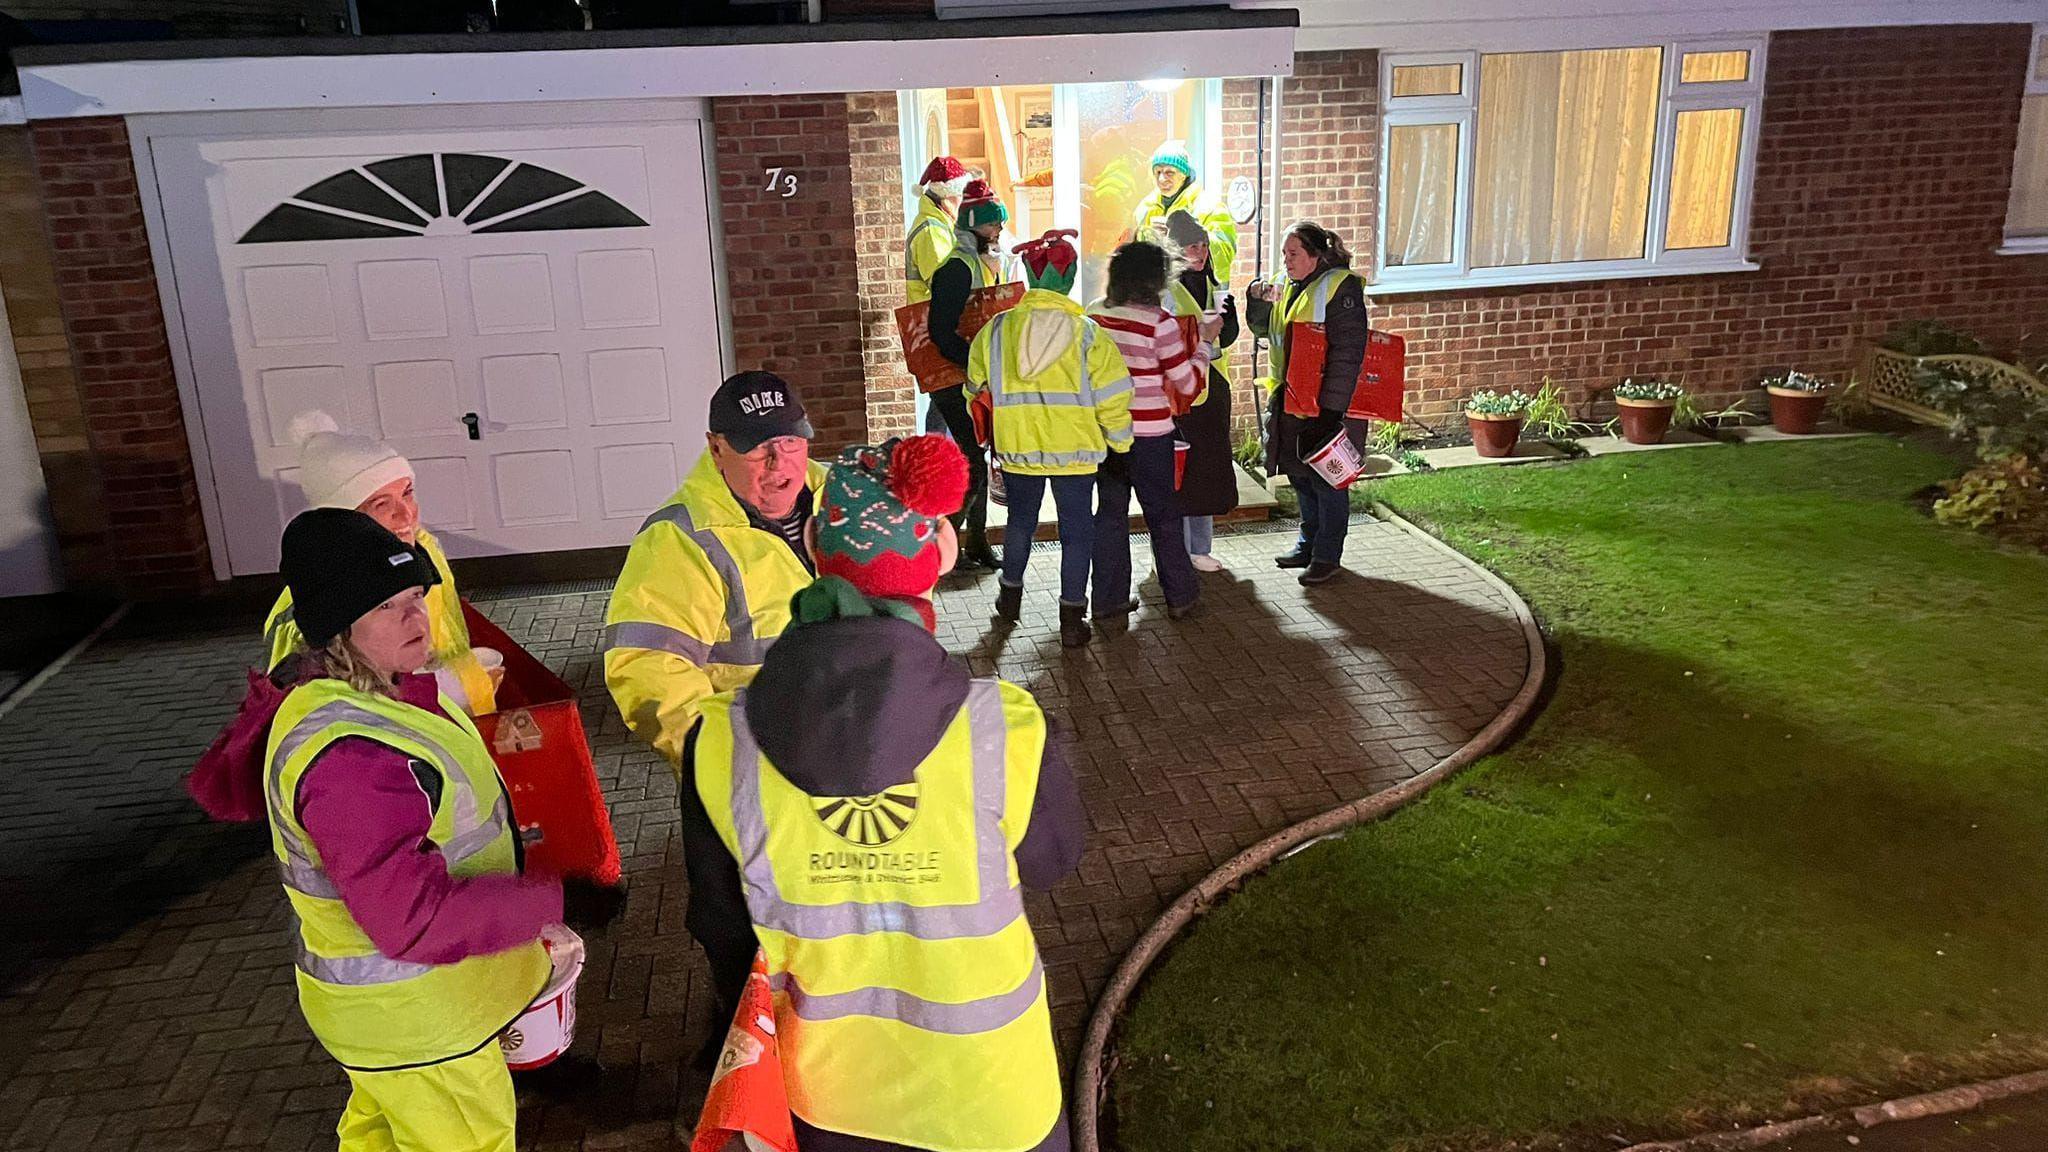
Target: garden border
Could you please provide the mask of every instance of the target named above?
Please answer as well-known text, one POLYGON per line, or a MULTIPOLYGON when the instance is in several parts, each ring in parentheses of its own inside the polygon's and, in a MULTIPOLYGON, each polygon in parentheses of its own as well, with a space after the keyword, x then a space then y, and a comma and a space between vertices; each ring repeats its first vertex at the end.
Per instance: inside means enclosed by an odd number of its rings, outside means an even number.
POLYGON ((1866 1130, 1890 1123, 1967 1112, 1989 1102, 2048 1090, 2048 1069, 1949 1088, 1755 1127, 1630 1145, 1619 1152, 1736 1152, 1761 1148, 1771 1143, 1814 1132, 1866 1130))
POLYGON ((1403 783, 1344 804, 1276 832, 1218 866, 1176 899, 1133 944, 1104 988, 1091 1015, 1076 1066, 1072 1089, 1075 1147, 1078 1152, 1100 1152, 1098 1128, 1109 1071, 1103 1065, 1110 1034, 1130 995, 1153 963, 1177 934, 1241 881, 1316 840, 1382 818, 1408 805, 1500 745, 1533 711, 1546 681, 1549 658, 1545 639, 1528 604, 1503 578, 1376 500, 1372 513, 1472 569, 1505 597, 1520 623, 1529 655, 1523 685, 1499 714, 1447 758, 1403 783))

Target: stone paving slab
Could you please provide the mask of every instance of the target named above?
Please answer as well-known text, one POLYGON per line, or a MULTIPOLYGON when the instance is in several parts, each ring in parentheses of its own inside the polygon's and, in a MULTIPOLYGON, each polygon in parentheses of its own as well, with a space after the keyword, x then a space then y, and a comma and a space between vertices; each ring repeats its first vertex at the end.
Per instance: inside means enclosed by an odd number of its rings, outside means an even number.
POLYGON ((1634 444, 1619 436, 1592 436, 1575 441, 1590 455, 1596 457, 1610 455, 1712 445, 1721 442, 1711 437, 1684 429, 1669 430, 1662 441, 1652 444, 1634 444))
MULTIPOLYGON (((128 621, 0 721, 0 1035, 0 1149, 332 1148, 345 1079, 308 1035, 294 1004, 284 904, 261 828, 209 825, 183 795, 178 781, 240 697, 242 664, 256 655, 259 615, 155 610, 128 621)), ((1093 999, 1128 945, 1173 897, 1221 861, 1279 827, 1414 775, 1457 747, 1517 691, 1527 659, 1512 608, 1471 568, 1390 525, 1362 518, 1352 526, 1345 578, 1308 590, 1268 560, 1291 543, 1291 530, 1220 532, 1215 552, 1230 570, 1203 577, 1205 614, 1170 623, 1144 555, 1136 560, 1145 606, 1128 629, 1074 652, 1057 647, 1054 545, 1034 555, 1021 625, 992 627, 993 577, 950 577, 940 596, 940 638, 982 674, 998 673, 1030 688, 1047 710, 1084 793, 1091 843, 1076 876, 1027 902, 1047 964, 1059 1041, 1071 1055, 1093 999)), ((624 858, 631 896, 621 921, 590 941, 575 1050, 555 1068, 520 1078, 522 1149, 667 1149, 684 1147, 705 1084, 689 1058, 715 1027, 706 972, 681 923, 686 906, 672 773, 628 734, 605 696, 596 648, 607 590, 586 585, 479 594, 483 610, 577 688, 624 858)))

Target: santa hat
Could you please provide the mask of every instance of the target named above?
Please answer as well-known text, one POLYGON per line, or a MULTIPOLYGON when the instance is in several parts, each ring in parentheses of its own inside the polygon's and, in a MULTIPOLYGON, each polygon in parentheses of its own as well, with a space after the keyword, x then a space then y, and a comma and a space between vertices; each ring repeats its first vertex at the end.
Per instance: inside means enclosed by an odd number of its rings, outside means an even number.
POLYGON ((1007 210, 986 180, 977 178, 970 181, 963 190, 961 204, 957 217, 958 226, 970 230, 987 224, 1007 222, 1008 217, 1007 210))
POLYGON ((1078 237, 1078 231, 1071 229, 1048 230, 1040 238, 1017 245, 1012 250, 1024 263, 1027 283, 1030 287, 1064 294, 1071 290, 1079 266, 1079 253, 1067 237, 1078 237))
POLYGON ((300 449, 299 482, 309 507, 356 509, 372 495, 395 481, 414 478, 412 465, 387 444, 370 437, 341 432, 335 420, 322 410, 303 412, 289 423, 287 433, 300 449))
POLYGON ((924 171, 919 182, 924 192, 939 198, 956 197, 962 195, 972 178, 967 169, 953 156, 940 156, 933 159, 924 171))
POLYGON ((944 518, 960 510, 969 486, 967 460, 951 437, 921 435, 846 449, 830 469, 823 484, 814 545, 818 576, 844 579, 867 597, 908 602, 917 606, 928 624, 933 623, 927 597, 942 573, 944 518))

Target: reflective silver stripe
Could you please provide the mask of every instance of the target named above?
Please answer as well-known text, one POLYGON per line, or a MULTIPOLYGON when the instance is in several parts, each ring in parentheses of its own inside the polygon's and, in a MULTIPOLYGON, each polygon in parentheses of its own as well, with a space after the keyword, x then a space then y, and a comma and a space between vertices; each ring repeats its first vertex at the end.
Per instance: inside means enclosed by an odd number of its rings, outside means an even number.
POLYGON ((993 1031, 1021 1017, 1037 1000, 1042 989, 1043 966, 1034 949, 1033 965, 1021 983, 1013 990, 972 1001, 952 1003, 930 1001, 891 987, 865 987, 838 993, 820 994, 807 992, 785 971, 771 976, 771 987, 787 996, 792 1010, 801 1020, 820 1021, 859 1016, 892 1019, 926 1031, 955 1035, 968 1035, 993 1031))
POLYGON ((318 957, 301 946, 296 957, 296 967, 316 980, 329 984, 359 986, 391 983, 421 976, 432 970, 432 965, 395 960, 376 953, 347 957, 318 957))
POLYGON ((1134 391, 1134 381, 1127 376, 1103 389, 1094 391, 1091 398, 1093 402, 1098 403, 1105 398, 1112 398, 1116 396, 1134 391))
POLYGON ((1029 405, 1090 407, 1088 398, 1078 393, 1013 391, 995 392, 994 404, 998 407, 1029 405))
POLYGON ((320 899, 340 899, 340 893, 325 872, 303 856, 300 846, 293 842, 296 838, 285 832, 283 838, 287 840, 290 859, 278 862, 283 882, 286 886, 307 896, 320 899))
POLYGON ((953 227, 938 219, 926 217, 921 219, 915 224, 906 238, 904 250, 906 281, 913 283, 925 283, 924 278, 917 272, 915 256, 915 244, 920 235, 925 231, 932 228, 941 228, 950 233, 954 231, 953 227))
POLYGON ((278 635, 283 628, 295 622, 295 605, 289 604, 273 616, 266 626, 264 635, 267 641, 274 644, 278 635))
MULTIPOLYGON (((1078 465, 1098 465, 1106 458, 1107 452, 1100 450, 1089 449, 1062 453, 1037 451, 1001 452, 997 454, 1003 464, 1007 467, 1066 467, 1078 465)), ((1130 434, 1127 430, 1119 437, 1108 437, 1111 441, 1120 443, 1129 438, 1130 434)))
POLYGON ((1106 441, 1111 444, 1118 444, 1131 442, 1134 438, 1134 430, 1130 428, 1121 428, 1104 434, 1106 441))
POLYGON ((687 507, 679 503, 656 510, 641 526, 641 532, 658 523, 670 523, 697 544, 725 586, 725 623, 729 635, 726 641, 714 643, 706 659, 720 663, 758 664, 771 640, 757 644, 742 573, 736 561, 722 540, 711 529, 697 529, 687 507))
POLYGON ((701 666, 709 662, 711 645, 672 627, 650 622, 624 622, 608 626, 603 633, 602 646, 606 652, 621 649, 635 649, 665 652, 679 656, 701 666))
POLYGON ((1009 851, 1001 826, 1005 807, 1005 727, 999 686, 995 681, 971 681, 967 704, 974 799, 979 900, 967 905, 922 906, 899 902, 847 902, 823 905, 795 904, 783 901, 767 851, 767 830, 760 789, 761 757, 744 717, 746 690, 736 692, 728 710, 732 741, 732 813, 748 907, 757 925, 804 939, 820 940, 850 935, 897 931, 928 940, 991 936, 1023 915, 1022 893, 1008 881, 1009 851))

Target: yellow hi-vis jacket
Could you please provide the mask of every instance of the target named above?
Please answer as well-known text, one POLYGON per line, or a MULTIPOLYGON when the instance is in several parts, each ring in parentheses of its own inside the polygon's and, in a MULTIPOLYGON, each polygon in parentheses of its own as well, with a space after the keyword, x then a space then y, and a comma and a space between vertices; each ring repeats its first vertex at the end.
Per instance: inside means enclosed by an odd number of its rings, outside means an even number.
POLYGON ((1357 276, 1350 269, 1330 268, 1322 272, 1288 302, 1294 286, 1283 277, 1279 282, 1280 296, 1271 305, 1266 329, 1258 333, 1269 341, 1268 371, 1262 382, 1269 393, 1285 386, 1288 328, 1295 323, 1325 323, 1328 304, 1338 289, 1357 276))
POLYGON ((1185 210, 1201 224, 1209 235, 1211 265, 1219 281, 1228 286, 1238 240, 1236 222, 1222 201, 1191 179, 1168 206, 1156 188, 1143 199, 1134 211, 1133 238, 1160 243, 1178 256, 1181 252, 1169 241, 1160 239, 1155 230, 1175 210, 1185 210))
POLYGON ((396 960, 381 954, 345 907, 297 813, 297 787, 319 754, 336 740, 360 736, 397 750, 442 779, 426 848, 439 854, 456 878, 517 872, 514 823, 507 796, 481 738, 467 716, 448 703, 446 718, 381 695, 359 692, 340 680, 321 678, 294 688, 271 721, 264 782, 272 843, 296 925, 296 979, 301 1009, 314 1035, 338 1062, 354 1070, 385 1070, 449 1061, 478 1051, 524 1011, 550 978, 550 961, 539 940, 443 966, 396 960))
POLYGON ((1133 385, 1117 345, 1068 296, 1031 288, 1011 310, 998 315, 977 334, 971 345, 966 387, 970 398, 986 388, 993 398, 993 452, 1005 471, 1029 475, 1091 474, 1111 452, 1128 452, 1133 437, 1130 409, 1133 385))
MULTIPOLYGON (((679 772, 682 747, 704 697, 750 683, 771 643, 789 624, 791 598, 814 579, 811 573, 781 536, 753 526, 707 451, 669 501, 647 518, 634 540, 608 606, 603 644, 606 682, 628 727, 659 750, 679 772)), ((816 510, 826 467, 813 461, 807 478, 816 510)))
MULTIPOLYGON (((475 714, 482 715, 494 711, 495 686, 475 656, 463 614, 461 601, 446 555, 436 539, 424 527, 417 530, 416 540, 439 574, 441 582, 427 590, 424 603, 430 626, 432 656, 457 675, 475 714)), ((273 669, 306 643, 294 621, 292 595, 286 588, 274 606, 265 624, 265 637, 270 646, 268 668, 273 669)))
MULTIPOLYGON (((1205 317, 1200 303, 1185 285, 1176 278, 1169 282, 1169 286, 1161 301, 1161 306, 1176 317, 1194 317, 1198 325, 1205 317)), ((1210 340, 1204 343, 1210 366, 1227 377, 1228 352, 1210 340)), ((1204 372, 1202 380, 1202 390, 1193 403, 1198 406, 1207 400, 1209 378, 1204 372)))
POLYGON ((695 748, 696 782, 708 816, 741 870, 743 890, 775 995, 777 1034, 791 1109, 815 1127, 940 1152, 1017 1152, 1040 1143, 1058 1118, 1062 1091, 1048 1012, 1042 962, 1025 914, 1014 855, 1028 825, 1045 738, 1044 715, 1027 691, 996 679, 972 680, 966 702, 908 785, 860 798, 813 798, 788 781, 760 752, 745 722, 744 691, 707 699, 695 748), (875 812, 877 819, 848 821, 842 808, 875 812), (862 833, 849 840, 829 824, 862 833))
POLYGON ((931 293, 930 279, 937 270, 954 252, 958 242, 954 217, 925 195, 918 196, 918 212, 910 224, 905 245, 905 271, 907 302, 913 304, 929 300, 931 293))

